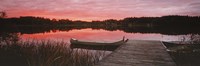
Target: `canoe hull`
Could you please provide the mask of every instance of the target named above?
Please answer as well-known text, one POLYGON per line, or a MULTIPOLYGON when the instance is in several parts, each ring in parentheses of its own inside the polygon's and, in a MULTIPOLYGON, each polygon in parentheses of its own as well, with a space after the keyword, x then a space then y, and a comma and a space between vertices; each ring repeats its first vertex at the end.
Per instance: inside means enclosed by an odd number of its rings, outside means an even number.
POLYGON ((100 50, 113 51, 119 47, 119 45, 111 46, 113 45, 106 46, 108 45, 99 45, 101 46, 93 45, 89 45, 75 44, 71 44, 70 46, 72 49, 75 48, 87 49, 94 50, 100 50))
POLYGON ((70 47, 73 48, 79 48, 86 49, 99 50, 103 50, 112 51, 116 49, 123 44, 125 44, 128 40, 129 39, 125 40, 124 41, 124 37, 123 40, 122 40, 115 42, 109 43, 105 43, 91 42, 80 41, 75 39, 70 39, 71 44, 70 47))

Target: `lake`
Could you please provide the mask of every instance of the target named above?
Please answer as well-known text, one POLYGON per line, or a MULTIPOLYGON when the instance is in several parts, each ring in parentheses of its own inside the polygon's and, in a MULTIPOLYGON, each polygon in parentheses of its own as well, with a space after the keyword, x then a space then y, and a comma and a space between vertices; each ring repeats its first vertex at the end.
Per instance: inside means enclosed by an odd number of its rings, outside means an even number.
POLYGON ((182 37, 188 35, 186 34, 175 34, 177 33, 170 35, 171 34, 166 34, 161 31, 161 33, 157 32, 150 31, 150 32, 144 30, 140 32, 135 32, 134 29, 132 33, 131 30, 128 32, 121 30, 110 30, 98 29, 86 28, 82 29, 58 30, 53 29, 51 30, 43 30, 35 29, 35 30, 31 28, 33 30, 23 28, 27 30, 7 30, 0 32, 0 38, 1 42, 0 47, 0 61, 0 65, 7 65, 12 66, 14 65, 27 66, 28 64, 38 66, 42 64, 44 64, 44 66, 46 66, 50 63, 52 63, 52 65, 56 65, 57 64, 63 66, 69 65, 70 66, 78 66, 82 65, 91 66, 96 63, 103 58, 111 53, 112 53, 112 51, 100 50, 102 51, 92 49, 92 50, 83 49, 77 48, 73 49, 69 48, 70 41, 69 43, 70 38, 75 38, 79 40, 85 41, 98 42, 114 42, 122 39, 123 37, 124 36, 130 40, 147 40, 168 41, 180 41, 182 37), (19 40, 24 42, 15 42, 17 40, 14 38, 19 38, 19 40), (37 41, 41 41, 41 40, 46 42, 38 43, 37 41), (35 41, 37 42, 27 41, 30 40, 37 40, 35 41), (78 61, 86 61, 87 59, 87 62, 81 62, 81 63, 78 61), (9 40, 14 41, 14 42, 9 42, 9 40), (55 58, 58 61, 54 62, 55 58))
POLYGON ((64 41, 69 43, 69 39, 71 38, 75 38, 79 40, 87 41, 100 42, 113 42, 119 40, 121 40, 123 37, 124 36, 129 39, 132 40, 150 40, 167 41, 180 41, 180 39, 185 35, 165 35, 158 33, 138 33, 140 32, 132 33, 127 33, 123 31, 118 30, 114 31, 109 31, 101 29, 97 30, 97 29, 86 28, 88 29, 75 29, 68 31, 51 30, 50 32, 39 33, 29 34, 20 34, 20 38, 23 40, 51 40, 60 41, 64 41))

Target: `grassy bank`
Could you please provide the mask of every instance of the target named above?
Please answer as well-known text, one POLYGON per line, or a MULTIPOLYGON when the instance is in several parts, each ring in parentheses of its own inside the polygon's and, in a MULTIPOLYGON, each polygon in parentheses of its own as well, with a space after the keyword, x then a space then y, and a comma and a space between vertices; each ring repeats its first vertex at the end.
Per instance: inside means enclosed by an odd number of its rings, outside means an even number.
POLYGON ((200 62, 199 64, 200 58, 199 60, 200 56, 200 44, 179 44, 164 42, 164 43, 167 47, 168 51, 169 50, 168 52, 177 65, 178 66, 200 66, 200 62))
POLYGON ((0 44, 0 65, 5 66, 12 66, 16 65, 21 66, 91 66, 98 62, 101 57, 104 56, 104 53, 100 52, 95 52, 86 50, 76 49, 72 49, 67 45, 70 45, 64 42, 46 41, 33 41, 17 42, 1 41, 0 44))

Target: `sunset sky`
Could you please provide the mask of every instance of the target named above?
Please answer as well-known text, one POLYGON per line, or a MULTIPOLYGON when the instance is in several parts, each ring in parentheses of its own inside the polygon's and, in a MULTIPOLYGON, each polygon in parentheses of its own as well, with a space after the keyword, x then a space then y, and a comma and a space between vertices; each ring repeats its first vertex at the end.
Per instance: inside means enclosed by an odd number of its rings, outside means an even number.
POLYGON ((8 17, 30 16, 36 16, 50 18, 62 19, 81 20, 89 21, 94 20, 116 19, 122 19, 126 17, 135 17, 150 16, 155 17, 153 16, 173 15, 183 15, 200 16, 200 0, 0 0, 0 11, 6 11, 8 15, 8 17))

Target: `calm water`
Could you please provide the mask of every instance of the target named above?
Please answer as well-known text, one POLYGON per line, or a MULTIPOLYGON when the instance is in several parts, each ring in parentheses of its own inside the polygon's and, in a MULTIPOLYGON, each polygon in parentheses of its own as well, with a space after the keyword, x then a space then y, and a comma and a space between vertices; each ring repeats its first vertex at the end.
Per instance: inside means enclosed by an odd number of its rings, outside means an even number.
POLYGON ((69 42, 70 37, 71 38, 75 38, 79 40, 87 41, 104 42, 112 42, 114 41, 121 40, 123 36, 124 36, 129 39, 132 40, 152 40, 169 41, 179 41, 180 39, 183 35, 164 35, 157 33, 126 33, 122 31, 116 30, 118 31, 107 31, 102 29, 98 30, 94 30, 89 28, 87 29, 79 29, 81 30, 76 29, 69 31, 61 31, 57 30, 56 32, 56 30, 44 33, 27 34, 21 34, 20 37, 22 40, 49 40, 64 41, 69 42))

